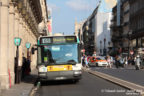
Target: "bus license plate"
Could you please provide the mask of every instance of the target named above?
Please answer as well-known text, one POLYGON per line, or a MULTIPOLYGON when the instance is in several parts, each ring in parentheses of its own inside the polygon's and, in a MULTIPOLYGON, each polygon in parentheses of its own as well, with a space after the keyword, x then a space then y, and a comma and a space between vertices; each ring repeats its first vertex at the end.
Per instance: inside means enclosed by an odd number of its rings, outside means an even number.
POLYGON ((56 65, 54 66, 49 66, 47 67, 48 71, 68 71, 72 70, 72 65, 56 65))
POLYGON ((56 80, 61 80, 66 79, 66 77, 56 77, 56 80))

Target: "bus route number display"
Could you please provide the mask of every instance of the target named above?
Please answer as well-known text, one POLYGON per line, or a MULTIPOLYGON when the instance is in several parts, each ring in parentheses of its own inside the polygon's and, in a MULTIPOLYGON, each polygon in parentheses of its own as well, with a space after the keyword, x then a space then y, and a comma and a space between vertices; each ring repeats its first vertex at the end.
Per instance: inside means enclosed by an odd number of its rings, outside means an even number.
POLYGON ((42 38, 41 41, 42 39, 41 43, 43 44, 47 44, 51 43, 51 38, 42 38))
POLYGON ((41 44, 47 44, 60 43, 72 43, 77 42, 77 40, 75 36, 67 36, 63 37, 44 37, 40 39, 41 44))

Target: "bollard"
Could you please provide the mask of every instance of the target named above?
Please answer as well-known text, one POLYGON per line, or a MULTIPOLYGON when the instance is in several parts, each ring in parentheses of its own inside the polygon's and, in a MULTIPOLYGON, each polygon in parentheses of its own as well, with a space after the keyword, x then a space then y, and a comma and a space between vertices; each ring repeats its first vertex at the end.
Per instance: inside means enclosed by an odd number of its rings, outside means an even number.
POLYGON ((37 88, 39 88, 41 84, 39 81, 37 84, 37 88))

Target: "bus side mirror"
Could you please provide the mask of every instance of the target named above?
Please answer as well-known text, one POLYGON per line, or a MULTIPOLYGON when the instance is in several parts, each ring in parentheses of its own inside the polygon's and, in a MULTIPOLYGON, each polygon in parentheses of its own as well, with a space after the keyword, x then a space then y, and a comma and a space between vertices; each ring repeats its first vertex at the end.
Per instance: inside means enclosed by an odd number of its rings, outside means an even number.
POLYGON ((37 48, 32 47, 31 52, 33 54, 35 54, 35 50, 37 50, 37 48))

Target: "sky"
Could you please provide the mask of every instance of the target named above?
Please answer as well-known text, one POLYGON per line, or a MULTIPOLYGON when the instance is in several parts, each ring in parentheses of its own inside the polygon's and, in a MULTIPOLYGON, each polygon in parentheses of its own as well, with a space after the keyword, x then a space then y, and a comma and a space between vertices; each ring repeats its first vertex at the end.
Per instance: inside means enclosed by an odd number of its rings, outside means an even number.
MULTIPOLYGON (((48 8, 50 8, 52 11, 52 31, 53 35, 55 33, 64 33, 66 35, 70 35, 74 34, 74 27, 75 21, 79 22, 85 20, 92 14, 93 10, 97 7, 99 0, 47 0, 47 4, 48 8)), ((105 0, 103 0, 102 1, 99 11, 103 12, 107 12, 112 10, 107 7, 106 8, 105 0)), ((106 0, 107 1, 109 0, 106 0)))

